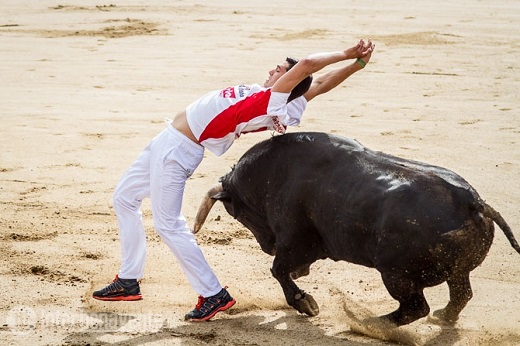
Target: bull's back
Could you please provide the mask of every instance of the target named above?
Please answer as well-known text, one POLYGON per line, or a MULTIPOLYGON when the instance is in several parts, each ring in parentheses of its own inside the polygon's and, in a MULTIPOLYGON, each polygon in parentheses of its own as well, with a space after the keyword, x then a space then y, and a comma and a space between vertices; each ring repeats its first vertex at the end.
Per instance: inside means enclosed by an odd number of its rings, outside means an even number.
POLYGON ((372 267, 398 260, 413 261, 413 258, 394 258, 400 254, 411 256, 420 256, 439 243, 443 242, 443 235, 467 225, 475 212, 470 210, 479 196, 465 180, 453 172, 443 168, 395 157, 367 149, 354 140, 320 133, 295 133, 276 137, 258 144, 246 153, 236 166, 234 172, 234 189, 243 195, 247 205, 258 214, 257 222, 265 222, 262 229, 268 228, 277 218, 293 216, 306 232, 317 232, 322 240, 322 245, 328 257, 372 267), (314 230, 309 230, 311 224, 314 230))

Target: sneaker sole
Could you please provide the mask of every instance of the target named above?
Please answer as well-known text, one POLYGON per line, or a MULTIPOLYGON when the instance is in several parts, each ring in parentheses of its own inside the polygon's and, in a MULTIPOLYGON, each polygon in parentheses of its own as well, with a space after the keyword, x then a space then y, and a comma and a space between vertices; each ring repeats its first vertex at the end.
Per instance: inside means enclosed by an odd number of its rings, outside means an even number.
POLYGON ((209 315, 203 318, 197 319, 192 319, 192 321, 200 322, 205 321, 207 321, 213 317, 219 312, 224 311, 230 308, 235 305, 236 301, 237 300, 233 299, 230 301, 225 305, 219 308, 209 315))
POLYGON ((142 295, 128 295, 126 296, 107 297, 93 296, 94 299, 105 301, 132 301, 143 300, 142 295))

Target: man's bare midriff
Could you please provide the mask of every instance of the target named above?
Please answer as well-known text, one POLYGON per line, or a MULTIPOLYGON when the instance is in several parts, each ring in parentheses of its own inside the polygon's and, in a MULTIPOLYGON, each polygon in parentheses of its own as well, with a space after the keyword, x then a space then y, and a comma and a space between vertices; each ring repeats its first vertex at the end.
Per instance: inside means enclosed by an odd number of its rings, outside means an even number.
POLYGON ((187 121, 186 112, 184 111, 180 111, 182 112, 177 113, 174 118, 172 122, 172 126, 191 140, 196 143, 200 145, 200 144, 194 135, 189 126, 187 121))

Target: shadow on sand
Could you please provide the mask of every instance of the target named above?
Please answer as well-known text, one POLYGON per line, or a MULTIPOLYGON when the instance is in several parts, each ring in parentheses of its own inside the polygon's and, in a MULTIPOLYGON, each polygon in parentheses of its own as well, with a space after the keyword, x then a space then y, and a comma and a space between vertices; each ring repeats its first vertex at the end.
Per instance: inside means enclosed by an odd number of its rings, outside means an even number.
MULTIPOLYGON (((148 343, 158 344, 197 345, 207 344, 216 345, 311 345, 321 346, 326 345, 358 346, 367 345, 367 342, 347 340, 351 338, 360 340, 364 338, 348 331, 333 336, 325 335, 325 331, 311 323, 310 319, 288 309, 284 315, 267 322, 265 316, 253 316, 229 315, 223 318, 201 323, 195 322, 182 324, 171 328, 169 319, 163 319, 162 324, 156 331, 144 332, 137 329, 130 332, 124 331, 126 325, 136 320, 139 316, 123 315, 108 313, 101 319, 107 322, 93 326, 82 331, 69 334, 61 343, 65 345, 88 345, 92 346, 109 345, 140 345, 148 343)), ((392 343, 374 340, 370 345, 391 345, 392 343)), ((91 314, 99 320, 100 314, 91 314)))

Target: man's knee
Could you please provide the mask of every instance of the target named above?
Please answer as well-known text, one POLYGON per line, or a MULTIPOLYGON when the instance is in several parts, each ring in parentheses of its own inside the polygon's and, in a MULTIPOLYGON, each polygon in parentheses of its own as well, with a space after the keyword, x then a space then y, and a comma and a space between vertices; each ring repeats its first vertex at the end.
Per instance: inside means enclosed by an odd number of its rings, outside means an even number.
POLYGON ((113 199, 113 206, 114 210, 116 213, 120 213, 126 211, 130 211, 134 212, 139 210, 141 202, 140 200, 128 198, 118 191, 117 190, 114 194, 113 199))
POLYGON ((160 237, 163 238, 178 237, 180 236, 184 237, 188 236, 190 239, 193 235, 193 234, 189 228, 184 224, 185 225, 177 225, 173 223, 167 226, 165 225, 160 226, 156 224, 155 223, 155 228, 160 237))

